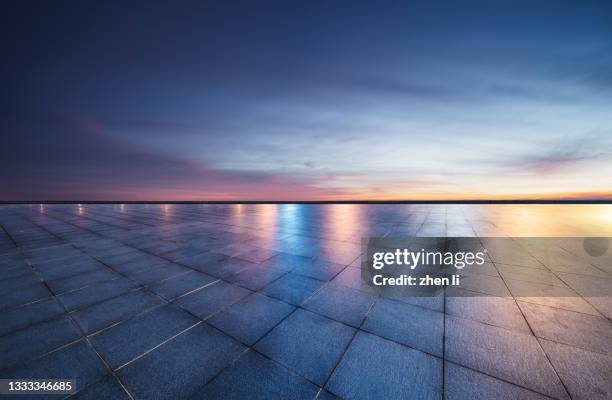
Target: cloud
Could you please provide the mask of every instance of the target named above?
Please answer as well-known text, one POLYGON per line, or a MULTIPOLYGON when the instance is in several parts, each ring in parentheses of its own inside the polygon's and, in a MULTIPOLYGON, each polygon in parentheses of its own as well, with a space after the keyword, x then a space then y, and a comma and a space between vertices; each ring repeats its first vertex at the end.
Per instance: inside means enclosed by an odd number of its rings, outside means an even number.
POLYGON ((175 156, 122 141, 107 134, 105 127, 90 119, 47 117, 33 118, 31 123, 14 125, 15 130, 7 146, 0 147, 0 154, 6 167, 0 177, 3 189, 0 200, 25 200, 29 199, 68 200, 72 199, 87 200, 99 199, 110 200, 147 200, 180 199, 204 200, 211 199, 310 199, 341 195, 341 190, 321 189, 308 180, 271 172, 260 172, 217 169, 210 165, 183 160, 175 156), (39 134, 42 125, 56 134, 39 134))
POLYGON ((503 168, 510 168, 511 170, 528 172, 537 175, 542 175, 565 172, 585 163, 596 162, 610 158, 612 147, 604 135, 586 134, 574 138, 564 139, 559 139, 534 146, 535 148, 528 154, 524 154, 503 162, 497 163, 503 168))

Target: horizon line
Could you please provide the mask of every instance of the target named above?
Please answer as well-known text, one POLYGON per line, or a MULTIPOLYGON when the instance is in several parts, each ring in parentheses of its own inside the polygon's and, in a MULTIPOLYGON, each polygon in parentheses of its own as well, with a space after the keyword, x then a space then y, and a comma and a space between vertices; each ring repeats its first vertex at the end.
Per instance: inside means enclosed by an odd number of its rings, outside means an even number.
POLYGON ((582 198, 576 199, 526 199, 415 199, 377 200, 373 199, 357 200, 270 200, 263 199, 259 200, 0 200, 0 205, 57 204, 612 204, 612 198, 604 199, 600 198, 586 199, 582 198))

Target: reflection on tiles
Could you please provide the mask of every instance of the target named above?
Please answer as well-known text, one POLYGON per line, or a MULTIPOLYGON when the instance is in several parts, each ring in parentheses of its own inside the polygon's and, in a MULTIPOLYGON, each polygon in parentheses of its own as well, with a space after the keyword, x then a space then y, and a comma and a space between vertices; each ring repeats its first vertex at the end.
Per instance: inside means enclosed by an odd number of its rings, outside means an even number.
POLYGON ((612 205, 419 205, 193 204, 59 205, 2 205, 0 213, 0 377, 77 378, 79 399, 223 398, 236 399, 361 399, 400 398, 611 399, 612 337, 612 253, 596 239, 587 255, 581 236, 612 236, 612 205), (434 297, 406 297, 394 289, 376 290, 361 281, 362 237, 406 237, 446 236, 515 237, 510 247, 491 246, 488 264, 462 272, 462 298, 449 290, 434 297), (555 249, 541 249, 522 237, 563 237, 555 249))

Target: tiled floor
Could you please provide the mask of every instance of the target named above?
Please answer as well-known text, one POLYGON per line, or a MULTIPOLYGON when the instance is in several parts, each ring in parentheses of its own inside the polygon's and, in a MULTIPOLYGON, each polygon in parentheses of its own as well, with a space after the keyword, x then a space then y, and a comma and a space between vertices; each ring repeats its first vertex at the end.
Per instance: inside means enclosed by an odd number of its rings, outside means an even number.
POLYGON ((172 399, 195 398, 242 399, 380 399, 384 398, 453 399, 487 398, 510 399, 611 399, 612 395, 612 298, 604 295, 612 286, 612 250, 594 262, 577 257, 576 242, 568 238, 557 254, 544 254, 518 238, 519 265, 509 265, 503 254, 493 253, 491 262, 471 272, 462 298, 444 294, 434 298, 387 298, 361 282, 361 237, 407 236, 612 236, 612 205, 201 205, 129 205, 0 205, 0 378, 77 378, 77 398, 104 399, 172 399))

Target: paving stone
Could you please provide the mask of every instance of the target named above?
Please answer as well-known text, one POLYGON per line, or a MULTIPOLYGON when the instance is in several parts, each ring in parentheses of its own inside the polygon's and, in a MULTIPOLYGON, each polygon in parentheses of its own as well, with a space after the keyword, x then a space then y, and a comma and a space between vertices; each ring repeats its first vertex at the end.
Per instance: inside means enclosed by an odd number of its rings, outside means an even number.
POLYGON ((288 273, 262 290, 263 292, 268 295, 294 305, 300 305, 306 300, 318 289, 323 285, 323 282, 310 278, 290 273, 288 273))
POLYGON ((204 324, 200 324, 175 338, 119 370, 119 374, 129 390, 138 398, 173 399, 184 399, 189 397, 211 380, 224 368, 231 364, 246 348, 227 336, 204 324))
POLYGON ((81 336, 76 326, 66 317, 63 316, 46 322, 39 323, 0 338, 0 353, 2 356, 0 359, 0 369, 4 369, 11 365, 25 363, 35 358, 80 338, 81 336))
POLYGON ((86 308, 95 304, 128 292, 138 286, 136 283, 125 278, 119 278, 119 279, 96 284, 72 292, 66 293, 57 297, 68 311, 72 311, 86 308))
POLYGON ((196 265, 198 266, 191 265, 190 267, 199 271, 205 273, 214 277, 224 279, 241 271, 253 268, 257 265, 250 262, 237 259, 229 259, 225 257, 221 261, 213 262, 202 265, 196 265))
POLYGON ((442 363, 440 359, 364 332, 358 332, 331 378, 326 388, 345 399, 440 399, 442 391, 442 363))
POLYGON ((72 400, 99 400, 103 399, 124 400, 130 400, 129 396, 114 376, 108 375, 103 378, 90 385, 69 398, 72 400))
POLYGON ((228 281, 235 284, 246 288, 250 290, 257 291, 286 274, 287 272, 281 269, 257 266, 257 267, 245 269, 227 278, 228 281))
POLYGON ((323 384, 340 358, 354 333, 354 329, 324 317, 302 310, 297 310, 256 344, 255 348, 268 356, 318 384, 323 384))
POLYGON ((443 314, 438 312, 387 299, 380 299, 371 311, 363 325, 362 329, 380 336, 432 354, 441 357, 443 353, 443 341, 444 321, 443 314))
POLYGON ((19 288, 13 291, 10 291, 0 295, 0 310, 4 310, 9 309, 49 297, 53 295, 43 283, 39 282, 31 285, 19 288))
POLYGON ((205 274, 196 271, 192 271, 188 273, 178 275, 151 286, 150 290, 170 301, 180 296, 217 281, 217 279, 205 274))
POLYGON ((197 393, 193 399, 211 399, 230 400, 253 399, 270 400, 299 399, 310 400, 314 398, 319 389, 314 385, 276 363, 250 350, 244 354, 230 367, 226 369, 210 383, 197 393))
POLYGON ((189 272, 191 269, 172 263, 164 263, 166 264, 157 265, 145 270, 137 272, 132 274, 128 274, 128 278, 138 284, 147 285, 164 280, 183 273, 189 272))
POLYGON ((467 400, 478 399, 521 400, 545 400, 551 398, 535 392, 469 369, 447 362, 445 366, 444 398, 448 400, 467 400))
POLYGON ((120 278, 120 275, 108 268, 103 268, 96 270, 65 278, 48 281, 47 284, 52 291, 56 295, 80 288, 97 283, 120 278))
POLYGON ((294 310, 295 308, 283 302, 255 293, 244 298, 223 311, 210 318, 209 323, 226 333, 249 345, 253 344, 268 332, 294 310))
POLYGON ((605 318, 537 305, 523 302, 518 302, 525 315, 536 336, 546 339, 567 344, 588 350, 605 354, 612 355, 612 323, 605 318))
POLYGON ((366 314, 374 303, 376 299, 373 295, 356 290, 339 286, 334 286, 326 285, 307 301, 303 307, 307 309, 352 326, 359 327, 366 314))
POLYGON ((196 318, 185 312, 171 305, 166 305, 139 315, 91 337, 91 342, 112 368, 117 368, 174 336, 198 322, 196 318))
POLYGON ((456 363, 533 390, 543 394, 561 399, 569 399, 560 381, 541 348, 537 340, 533 336, 497 327, 486 325, 473 321, 447 316, 446 320, 445 341, 445 358, 456 363))
POLYGON ((49 298, 38 302, 29 304, 12 310, 0 313, 0 336, 7 334, 7 333, 22 329, 40 322, 51 319, 64 313, 63 307, 53 298, 49 298))
POLYGON ((108 372, 101 360, 84 340, 82 340, 49 354, 26 365, 16 368, 10 368, 1 372, 1 376, 6 379, 16 378, 27 379, 35 379, 39 378, 52 379, 72 379, 76 380, 77 391, 83 388, 108 372))
POLYGON ((164 301, 158 297, 142 290, 127 293, 122 295, 102 302, 80 311, 74 313, 73 317, 85 333, 89 334, 112 325, 147 309, 164 304, 164 301))
POLYGON ((447 295, 446 304, 446 312, 451 315, 457 316, 470 319, 488 324, 523 332, 530 333, 530 329, 514 299, 510 298, 477 295, 473 296, 460 289, 456 289, 447 295))
POLYGON ((251 292, 246 289, 230 284, 223 282, 218 282, 180 298, 176 303, 182 308, 203 319, 206 319, 223 309, 229 306, 246 296, 251 292))
POLYGON ((595 353, 569 346, 545 340, 541 340, 542 345, 569 391, 573 400, 581 400, 610 399, 612 396, 612 381, 610 377, 612 373, 612 356, 595 353))

